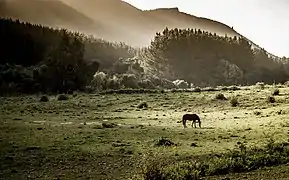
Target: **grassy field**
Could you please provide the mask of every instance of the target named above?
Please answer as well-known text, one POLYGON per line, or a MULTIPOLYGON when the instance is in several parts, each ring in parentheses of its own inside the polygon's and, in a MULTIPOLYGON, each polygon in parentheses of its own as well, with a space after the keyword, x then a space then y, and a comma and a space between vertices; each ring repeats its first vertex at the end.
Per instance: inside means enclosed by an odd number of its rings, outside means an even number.
MULTIPOLYGON (((8 97, 1 97, 0 105, 0 179, 135 179, 140 178, 141 170, 148 159, 155 158, 154 160, 165 159, 173 163, 187 161, 201 161, 213 155, 227 153, 241 144, 246 144, 247 147, 263 147, 267 143, 269 138, 273 138, 275 142, 288 142, 289 136, 289 87, 279 87, 280 95, 273 96, 276 102, 268 102, 268 96, 272 95, 274 87, 270 85, 264 89, 253 86, 236 91, 159 93, 133 94, 78 94, 65 101, 58 101, 55 96, 49 96, 50 102, 39 102, 40 96, 8 97), (202 128, 190 128, 184 129, 180 122, 182 115, 187 112, 197 113, 202 121, 202 128), (168 146, 158 145, 163 138, 176 145, 168 146), (239 102, 238 107, 232 107, 230 100, 234 96, 239 102), (219 93, 223 93, 228 100, 218 100, 214 97, 219 93), (147 102, 148 108, 141 109, 137 106, 142 102, 147 102)), ((236 179, 244 177, 255 179, 263 176, 268 178, 267 169, 250 173, 226 175, 236 179)), ((282 174, 289 175, 288 165, 271 168, 270 172, 280 175, 280 180, 282 174), (280 173, 281 168, 285 169, 280 173)), ((224 176, 205 177, 211 179, 217 179, 224 176)))

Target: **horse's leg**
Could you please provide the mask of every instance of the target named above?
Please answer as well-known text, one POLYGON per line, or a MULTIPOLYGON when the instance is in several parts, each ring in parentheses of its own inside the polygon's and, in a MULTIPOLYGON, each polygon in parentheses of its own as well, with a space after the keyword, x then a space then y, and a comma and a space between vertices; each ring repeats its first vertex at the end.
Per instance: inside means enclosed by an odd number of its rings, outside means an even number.
POLYGON ((182 120, 184 128, 188 127, 186 125, 186 120, 182 119, 184 120, 182 120))
POLYGON ((199 119, 199 126, 201 129, 201 121, 199 119))
POLYGON ((194 126, 196 129, 196 121, 194 119, 194 126))

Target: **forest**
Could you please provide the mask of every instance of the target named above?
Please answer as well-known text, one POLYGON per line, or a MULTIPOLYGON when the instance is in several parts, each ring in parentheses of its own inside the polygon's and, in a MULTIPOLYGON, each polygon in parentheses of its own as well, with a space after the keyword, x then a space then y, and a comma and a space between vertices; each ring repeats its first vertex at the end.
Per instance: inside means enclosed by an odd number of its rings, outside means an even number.
POLYGON ((128 88, 176 88, 174 81, 180 79, 185 81, 190 86, 214 86, 223 85, 254 84, 260 81, 267 83, 282 83, 287 80, 289 72, 287 59, 279 60, 269 58, 264 49, 252 49, 250 44, 244 38, 236 37, 223 37, 197 29, 164 29, 162 33, 157 32, 149 47, 138 49, 129 46, 124 43, 113 43, 87 35, 63 29, 53 29, 48 27, 6 19, 0 19, 1 30, 0 35, 1 54, 0 73, 0 94, 21 93, 66 93, 76 91, 96 90, 128 88))
POLYGON ((161 33, 157 33, 148 50, 154 58, 156 63, 165 64, 169 71, 174 73, 174 76, 200 86, 208 86, 225 85, 240 84, 245 85, 250 84, 254 84, 259 81, 262 81, 269 84, 286 81, 289 71, 285 59, 282 61, 270 58, 264 49, 252 49, 250 44, 244 38, 230 37, 223 37, 210 33, 195 29, 166 29, 161 33))

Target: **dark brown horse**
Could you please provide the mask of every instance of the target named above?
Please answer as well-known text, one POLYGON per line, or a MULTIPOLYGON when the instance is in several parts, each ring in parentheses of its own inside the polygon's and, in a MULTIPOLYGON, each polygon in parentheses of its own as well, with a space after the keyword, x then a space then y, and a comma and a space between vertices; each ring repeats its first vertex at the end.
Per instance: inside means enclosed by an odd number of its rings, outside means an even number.
POLYGON ((201 121, 198 115, 196 114, 184 114, 182 118, 182 121, 185 129, 187 127, 186 124, 187 119, 188 121, 192 121, 192 128, 194 124, 195 129, 196 127, 196 120, 199 124, 200 129, 201 127, 201 121))

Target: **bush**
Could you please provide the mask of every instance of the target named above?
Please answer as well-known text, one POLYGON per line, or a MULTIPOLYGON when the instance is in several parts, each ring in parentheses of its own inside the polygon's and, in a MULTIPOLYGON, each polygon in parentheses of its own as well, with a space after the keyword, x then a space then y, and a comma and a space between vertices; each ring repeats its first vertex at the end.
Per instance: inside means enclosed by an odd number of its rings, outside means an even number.
POLYGON ((46 95, 43 96, 40 98, 40 102, 48 102, 49 100, 48 96, 44 96, 46 95))
POLYGON ((276 101, 274 97, 272 96, 268 96, 267 98, 267 102, 271 103, 275 103, 276 101))
POLYGON ((239 104, 238 99, 236 97, 232 97, 230 101, 231 106, 234 107, 238 106, 239 104))
POLYGON ((204 176, 223 175, 231 173, 249 172, 263 167, 267 167, 276 165, 285 164, 289 162, 289 142, 284 142, 278 143, 274 142, 274 140, 270 138, 264 147, 256 147, 251 148, 247 147, 245 143, 239 142, 237 143, 236 148, 229 152, 230 153, 225 153, 214 156, 202 157, 202 161, 195 162, 189 161, 183 160, 185 161, 176 162, 173 160, 168 162, 168 158, 165 158, 159 155, 145 157, 144 166, 142 174, 143 179, 147 180, 164 179, 199 179, 200 176, 204 176))
POLYGON ((105 84, 105 89, 120 89, 121 87, 120 80, 117 76, 113 75, 112 77, 108 78, 105 84))
POLYGON ((145 102, 141 102, 137 107, 141 109, 144 108, 148 108, 148 104, 145 102))
POLYGON ((137 77, 133 74, 123 74, 120 78, 121 85, 122 85, 126 88, 132 88, 137 89, 138 87, 138 81, 137 77))
POLYGON ((108 78, 107 79, 107 74, 106 74, 103 72, 96 72, 93 77, 93 79, 90 83, 90 87, 91 86, 95 89, 99 91, 105 89, 105 85, 108 78))
POLYGON ((156 87, 153 82, 149 79, 145 79, 138 83, 138 84, 141 88, 148 89, 155 89, 156 87))
POLYGON ((178 80, 173 81, 173 82, 175 85, 176 86, 179 88, 180 88, 184 89, 189 88, 189 83, 185 82, 187 81, 176 79, 178 80))
POLYGON ((62 94, 58 96, 57 100, 62 101, 70 99, 69 98, 67 95, 63 94, 62 94))
POLYGON ((265 86, 264 82, 258 82, 257 81, 256 86, 262 89, 266 88, 265 87, 265 86))
POLYGON ((272 92, 273 97, 275 94, 275 96, 279 95, 280 92, 279 89, 274 89, 273 94, 272 92))
POLYGON ((161 155, 157 154, 158 155, 145 155, 143 158, 142 167, 139 169, 141 169, 141 173, 140 173, 142 177, 140 177, 140 179, 149 180, 165 180, 165 175, 164 171, 166 166, 168 165, 167 158, 163 158, 161 155))
POLYGON ((156 146, 171 146, 176 145, 171 139, 165 138, 164 137, 160 138, 158 141, 157 139, 156 146))
POLYGON ((220 100, 227 100, 227 98, 221 93, 220 93, 216 95, 215 98, 215 99, 220 100))
POLYGON ((259 115, 262 113, 259 111, 254 111, 254 114, 258 116, 259 115))
POLYGON ((104 122, 103 124, 102 122, 102 127, 105 128, 114 128, 118 125, 114 123, 104 122))

